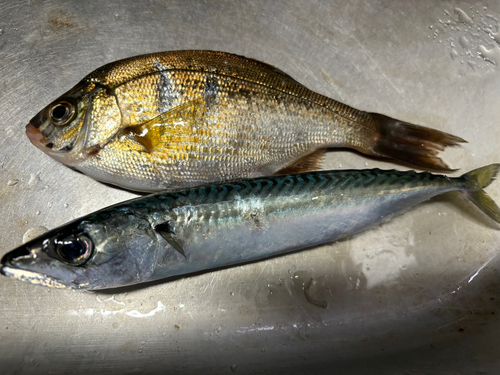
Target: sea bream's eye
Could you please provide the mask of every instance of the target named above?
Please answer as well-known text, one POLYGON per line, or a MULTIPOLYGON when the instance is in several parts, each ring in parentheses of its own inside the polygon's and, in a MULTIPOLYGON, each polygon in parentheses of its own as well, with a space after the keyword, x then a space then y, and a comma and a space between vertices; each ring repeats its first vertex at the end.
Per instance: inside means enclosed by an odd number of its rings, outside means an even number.
POLYGON ((82 265, 91 257, 93 250, 93 245, 91 239, 84 235, 80 235, 76 236, 69 236, 61 240, 55 240, 56 252, 59 257, 68 264, 77 266, 82 265))
POLYGON ((75 106, 67 101, 62 101, 54 104, 49 110, 49 118, 52 123, 57 126, 63 126, 70 122, 74 118, 75 110, 75 106))

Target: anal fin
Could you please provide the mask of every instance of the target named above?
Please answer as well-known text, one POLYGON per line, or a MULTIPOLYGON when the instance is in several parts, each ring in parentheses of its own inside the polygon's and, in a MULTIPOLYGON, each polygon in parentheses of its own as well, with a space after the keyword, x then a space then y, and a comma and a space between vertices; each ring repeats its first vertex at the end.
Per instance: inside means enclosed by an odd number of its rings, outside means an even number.
POLYGON ((324 153, 325 153, 325 149, 319 149, 295 161, 288 166, 276 172, 275 174, 288 174, 303 173, 318 170, 322 161, 324 153))

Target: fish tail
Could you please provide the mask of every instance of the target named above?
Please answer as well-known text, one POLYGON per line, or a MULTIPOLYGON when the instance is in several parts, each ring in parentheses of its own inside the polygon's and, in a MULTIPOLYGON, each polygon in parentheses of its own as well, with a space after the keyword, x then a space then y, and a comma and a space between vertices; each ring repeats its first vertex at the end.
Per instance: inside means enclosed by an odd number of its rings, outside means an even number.
POLYGON ((441 151, 450 146, 455 146, 466 141, 456 136, 437 130, 404 122, 380 114, 372 113, 369 115, 375 123, 375 129, 378 130, 373 144, 371 150, 374 155, 395 159, 414 166, 420 168, 438 171, 451 171, 450 167, 440 158, 436 155, 441 151))
POLYGON ((464 195, 482 211, 492 219, 498 223, 500 223, 500 209, 497 205, 486 193, 483 189, 489 185, 495 178, 500 169, 500 164, 492 164, 487 166, 471 171, 463 175, 462 178, 464 178, 471 183, 471 187, 463 191, 464 195))

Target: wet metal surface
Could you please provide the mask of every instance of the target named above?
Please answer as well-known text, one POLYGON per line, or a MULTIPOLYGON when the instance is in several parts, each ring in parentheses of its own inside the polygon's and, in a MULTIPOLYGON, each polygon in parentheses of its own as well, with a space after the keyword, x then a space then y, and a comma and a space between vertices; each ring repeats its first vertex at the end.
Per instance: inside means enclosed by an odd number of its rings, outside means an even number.
MULTIPOLYGON (((500 315, 500 231, 461 197, 451 194, 425 203, 386 224, 345 241, 262 262, 141 287, 95 293, 52 290, 0 277, 0 367, 5 374, 76 373, 110 374, 173 373, 213 374, 230 373, 325 373, 337 372, 399 374, 407 372, 439 374, 497 373, 499 369, 500 315)), ((0 1, 0 222, 1 256, 35 233, 55 227, 87 213, 134 196, 128 192, 100 184, 55 162, 30 144, 23 130, 30 118, 92 70, 108 62, 143 53, 180 49, 211 49, 237 53, 273 64, 314 90, 355 107, 450 132, 470 142, 443 155, 451 165, 465 171, 500 160, 499 142, 500 40, 500 2, 370 1, 250 1, 246 2, 156 1, 112 1, 104 2, 54 1, 0 1)), ((330 153, 322 166, 326 168, 396 167, 347 152, 330 153)), ((500 182, 495 182, 486 190, 499 203, 500 182)))

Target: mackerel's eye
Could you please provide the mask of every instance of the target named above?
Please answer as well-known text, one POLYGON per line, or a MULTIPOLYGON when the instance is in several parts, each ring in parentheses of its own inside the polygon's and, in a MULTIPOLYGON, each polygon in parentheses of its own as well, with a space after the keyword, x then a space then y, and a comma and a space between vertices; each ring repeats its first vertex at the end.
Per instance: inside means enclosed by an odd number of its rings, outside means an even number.
POLYGON ((84 235, 79 235, 77 236, 71 236, 67 237, 62 240, 55 240, 56 247, 56 251, 58 255, 62 260, 71 265, 78 266, 82 265, 91 257, 93 250, 93 245, 91 239, 84 235))
POLYGON ((57 126, 63 126, 70 122, 73 118, 75 113, 75 109, 74 105, 66 101, 62 101, 54 104, 49 110, 49 118, 52 123, 57 126))

